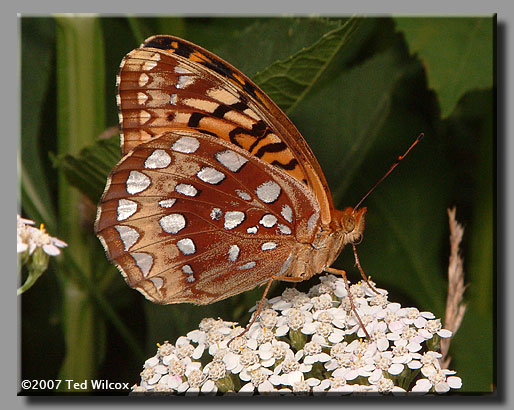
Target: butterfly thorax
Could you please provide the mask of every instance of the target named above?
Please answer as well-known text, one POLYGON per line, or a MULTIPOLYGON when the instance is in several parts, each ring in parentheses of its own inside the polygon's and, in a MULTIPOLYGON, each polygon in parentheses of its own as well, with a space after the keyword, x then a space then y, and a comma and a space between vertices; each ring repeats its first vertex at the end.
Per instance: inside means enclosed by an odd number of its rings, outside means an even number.
POLYGON ((332 220, 329 226, 321 226, 315 237, 311 242, 305 243, 297 243, 294 251, 289 257, 281 274, 285 276, 301 277, 303 279, 307 279, 322 272, 334 262, 337 258, 345 245, 350 244, 358 244, 362 240, 365 223, 365 218, 366 208, 362 208, 357 211, 350 207, 343 210, 332 210, 332 220))

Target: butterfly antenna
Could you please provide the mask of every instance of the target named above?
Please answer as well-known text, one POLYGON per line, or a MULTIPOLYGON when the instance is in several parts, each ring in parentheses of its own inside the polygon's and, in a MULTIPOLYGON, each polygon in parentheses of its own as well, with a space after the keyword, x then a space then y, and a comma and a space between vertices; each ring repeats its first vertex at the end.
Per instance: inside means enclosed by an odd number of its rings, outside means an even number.
POLYGON ((357 204, 354 208, 354 211, 358 209, 363 202, 388 175, 395 169, 398 165, 408 154, 412 150, 416 144, 420 142, 424 136, 424 133, 420 133, 416 139, 406 151, 404 154, 399 156, 396 161, 391 167, 373 186, 364 196, 357 204))

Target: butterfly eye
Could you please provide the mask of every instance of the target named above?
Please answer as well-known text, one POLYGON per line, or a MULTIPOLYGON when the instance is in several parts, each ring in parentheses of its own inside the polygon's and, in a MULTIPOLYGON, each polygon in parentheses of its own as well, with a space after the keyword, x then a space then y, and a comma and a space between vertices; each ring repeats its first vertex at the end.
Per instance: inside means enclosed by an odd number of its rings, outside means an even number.
POLYGON ((352 232, 354 229, 356 225, 356 223, 355 219, 351 214, 347 214, 345 213, 342 217, 341 221, 341 225, 343 229, 343 232, 348 233, 352 232))

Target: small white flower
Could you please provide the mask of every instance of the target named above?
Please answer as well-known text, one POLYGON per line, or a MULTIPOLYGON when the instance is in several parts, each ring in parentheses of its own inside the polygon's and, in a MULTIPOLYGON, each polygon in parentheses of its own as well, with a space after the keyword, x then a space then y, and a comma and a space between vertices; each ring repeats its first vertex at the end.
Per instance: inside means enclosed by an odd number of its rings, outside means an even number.
POLYGON ((204 371, 209 379, 216 381, 225 377, 226 373, 226 368, 223 362, 219 361, 214 361, 209 363, 205 366, 204 371))
POLYGON ((367 285, 363 282, 358 281, 360 282, 350 285, 350 291, 354 299, 362 298, 366 295, 366 291, 369 289, 367 285))
POLYGON ((168 368, 169 374, 174 375, 181 376, 185 375, 186 370, 187 366, 190 362, 187 361, 182 359, 178 359, 177 356, 173 357, 170 355, 163 358, 163 363, 168 366, 168 368))
POLYGON ((378 383, 378 390, 381 392, 385 392, 387 393, 392 391, 394 387, 394 382, 390 379, 383 377, 385 378, 381 378, 378 383))
POLYGON ((329 391, 335 392, 340 391, 347 386, 347 381, 344 377, 340 376, 336 377, 334 377, 330 378, 330 387, 329 391))
POLYGON ((224 321, 220 319, 209 318, 205 318, 203 319, 202 319, 199 325, 199 330, 200 330, 206 333, 212 329, 215 329, 223 327, 231 326, 233 324, 229 322, 224 322, 224 321))
POLYGON ((171 355, 174 351, 175 350, 175 346, 174 346, 167 341, 165 341, 164 344, 160 345, 158 345, 158 349, 157 356, 162 357, 171 355))
POLYGON ((194 346, 190 344, 189 340, 185 338, 179 338, 176 343, 176 350, 175 350, 177 357, 182 358, 190 357, 194 352, 195 351, 195 347, 194 346))
POLYGON ((57 238, 50 236, 46 231, 43 224, 39 229, 32 226, 34 222, 30 220, 22 218, 17 214, 17 252, 20 253, 28 250, 30 255, 34 252, 36 248, 40 248, 47 254, 51 256, 57 256, 61 252, 59 248, 63 248, 67 246, 65 242, 57 238))
POLYGON ((437 352, 429 351, 423 354, 420 359, 421 364, 425 367, 434 366, 438 366, 439 364, 438 359, 441 358, 441 354, 437 352))
POLYGON ((203 394, 215 394, 218 390, 218 389, 214 381, 212 380, 206 380, 201 387, 200 390, 203 394))
POLYGON ((300 293, 294 297, 293 298, 291 302, 293 307, 298 309, 307 310, 311 308, 312 306, 312 302, 308 295, 304 293, 300 293))
POLYGON ((451 376, 447 378, 443 371, 434 369, 426 379, 419 379, 416 383, 412 390, 414 392, 427 393, 432 389, 437 393, 444 393, 448 392, 451 388, 456 389, 461 388, 462 382, 460 378, 455 376, 451 376))
POLYGON ((329 337, 333 331, 334 330, 333 326, 329 323, 323 322, 317 322, 316 326, 316 330, 315 333, 325 339, 329 337))
POLYGON ((294 298, 294 297, 298 296, 301 292, 300 292, 295 288, 289 288, 285 289, 280 298, 286 302, 287 302, 291 303, 294 298))
POLYGON ((303 351, 305 355, 303 362, 310 365, 319 362, 323 362, 321 363, 328 362, 332 357, 326 353, 322 352, 322 347, 323 339, 319 337, 313 337, 312 341, 305 344, 303 351))
POLYGON ((308 395, 311 389, 311 387, 305 380, 301 380, 299 381, 294 383, 292 387, 293 387, 293 392, 297 394, 303 394, 308 395))
POLYGON ((218 343, 222 341, 225 337, 225 335, 217 328, 213 328, 207 332, 206 341, 207 345, 213 345, 218 343))
POLYGON ((266 327, 260 329, 257 336, 256 341, 259 346, 266 343, 271 343, 274 339, 275 341, 275 336, 272 330, 266 327))
POLYGON ((250 383, 248 383, 241 388, 238 392, 254 392, 257 387, 258 393, 267 393, 272 392, 276 390, 273 385, 269 382, 268 377, 273 374, 270 370, 262 368, 258 368, 249 372, 249 377, 250 383))
POLYGON ((337 284, 340 279, 333 275, 328 275, 323 277, 321 277, 320 280, 321 284, 317 287, 317 291, 319 295, 326 294, 332 296, 337 288, 337 284))
POLYGON ((377 378, 378 374, 382 375, 384 371, 392 375, 397 375, 401 373, 404 369, 404 365, 400 363, 393 362, 393 356, 392 352, 388 351, 389 352, 381 352, 377 353, 374 357, 374 362, 377 370, 381 371, 379 372, 375 371, 373 379, 377 378))
POLYGON ((287 322, 288 326, 291 330, 298 330, 304 325, 305 321, 305 317, 304 312, 296 308, 293 308, 288 311, 288 318, 287 322))
POLYGON ((158 357, 154 356, 146 360, 144 364, 144 368, 151 368, 159 364, 159 360, 158 357))
POLYGON ((262 326, 268 329, 272 329, 276 326, 277 322, 278 313, 275 310, 271 309, 266 309, 261 312, 260 317, 260 322, 262 326))
POLYGON ((198 368, 194 368, 189 371, 187 375, 187 382, 189 386, 188 392, 191 388, 193 390, 198 388, 202 386, 202 385, 206 379, 206 377, 202 371, 198 368))
POLYGON ((327 310, 333 307, 333 302, 332 298, 329 293, 324 293, 317 297, 312 298, 312 302, 314 309, 319 310, 327 310))
POLYGON ((175 391, 176 391, 183 381, 181 376, 176 375, 167 374, 163 375, 159 381, 159 384, 164 386, 175 391))
POLYGON ((379 306, 383 308, 385 308, 386 307, 388 302, 387 297, 387 292, 381 289, 380 290, 376 289, 380 292, 380 294, 372 296, 370 299, 370 305, 375 306, 379 306))
POLYGON ((140 374, 141 376, 141 380, 147 383, 148 384, 153 384, 157 382, 160 379, 161 375, 156 373, 155 369, 152 367, 148 367, 143 370, 140 374))
POLYGON ((451 331, 442 328, 441 322, 440 319, 436 319, 432 320, 428 320, 425 327, 432 334, 437 334, 441 337, 445 338, 447 337, 451 337, 452 333, 451 331))
POLYGON ((251 349, 247 348, 243 348, 241 352, 240 358, 240 362, 243 366, 248 368, 253 366, 254 365, 259 362, 259 357, 257 353, 251 349))

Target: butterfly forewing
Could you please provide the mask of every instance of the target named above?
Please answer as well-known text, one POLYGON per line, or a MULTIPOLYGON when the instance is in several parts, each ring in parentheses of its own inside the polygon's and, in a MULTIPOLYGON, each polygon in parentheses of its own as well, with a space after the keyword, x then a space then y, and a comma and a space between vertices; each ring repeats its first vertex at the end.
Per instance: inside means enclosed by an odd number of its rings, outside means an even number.
POLYGON ((140 144, 124 157, 111 173, 99 207, 96 230, 110 257, 119 268, 129 284, 142 292, 149 299, 158 303, 192 302, 202 304, 210 303, 252 288, 266 281, 272 276, 287 273, 297 242, 310 243, 319 227, 319 205, 314 195, 296 179, 229 142, 206 133, 177 129, 140 144))
POLYGON ((164 132, 176 129, 187 129, 201 132, 225 140, 270 164, 303 183, 314 193, 320 206, 322 221, 327 224, 330 220, 330 211, 333 207, 328 187, 317 161, 308 146, 294 126, 281 110, 249 79, 229 64, 203 49, 186 41, 171 36, 154 36, 145 41, 140 48, 129 53, 122 62, 118 79, 118 101, 122 134, 122 154, 128 153, 140 143, 152 139, 164 132))

